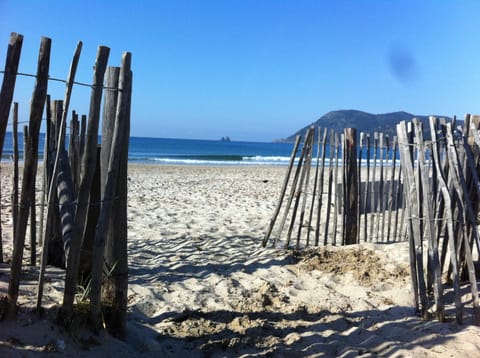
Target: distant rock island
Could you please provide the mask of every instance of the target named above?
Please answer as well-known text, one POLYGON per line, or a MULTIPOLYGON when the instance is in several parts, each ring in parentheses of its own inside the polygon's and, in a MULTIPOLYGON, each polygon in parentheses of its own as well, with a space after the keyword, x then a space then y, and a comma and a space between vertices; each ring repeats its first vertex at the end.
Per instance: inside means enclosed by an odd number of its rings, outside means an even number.
POLYGON ((225 142, 230 142, 231 140, 229 136, 225 136, 227 137, 222 137, 220 140, 220 141, 225 142))
MULTIPOLYGON (((290 136, 279 141, 286 142, 294 142, 296 135, 304 136, 308 128, 313 125, 325 128, 334 129, 337 133, 342 133, 344 129, 349 127, 356 128, 358 132, 363 132, 367 133, 380 132, 388 134, 391 139, 396 133, 396 126, 400 121, 405 120, 409 121, 415 117, 419 119, 423 124, 424 132, 429 135, 428 115, 416 115, 401 111, 382 114, 373 114, 355 110, 339 110, 329 112, 321 117, 316 121, 306 126, 290 136)), ((435 115, 434 116, 451 120, 448 116, 435 115)))

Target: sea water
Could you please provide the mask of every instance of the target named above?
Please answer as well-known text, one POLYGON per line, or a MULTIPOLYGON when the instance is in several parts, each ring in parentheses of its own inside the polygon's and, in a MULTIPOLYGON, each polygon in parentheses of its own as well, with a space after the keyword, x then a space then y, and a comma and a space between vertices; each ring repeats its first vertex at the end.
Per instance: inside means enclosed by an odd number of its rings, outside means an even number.
MULTIPOLYGON (((252 166, 260 165, 288 166, 294 145, 294 143, 233 141, 213 140, 183 139, 136 137, 130 137, 129 146, 129 162, 135 163, 189 165, 248 165, 252 166)), ((12 142, 12 133, 6 133, 2 156, 2 161, 10 161, 13 155, 12 142)), ((39 139, 39 157, 43 158, 44 144, 44 133, 41 133, 39 139)), ((327 143, 324 162, 326 166, 330 166, 330 148, 327 143)), ((313 149, 312 165, 316 165, 318 158, 317 144, 313 149)), ((19 144, 20 159, 23 159, 23 136, 19 135, 19 144)), ((365 147, 363 148, 361 166, 367 166, 365 147)), ((374 165, 373 161, 374 151, 372 147, 370 155, 370 165, 374 165)), ((300 145, 296 153, 297 160, 301 153, 302 145, 300 145)), ((339 156, 339 164, 342 164, 342 155, 340 151, 339 156)), ((377 151, 377 166, 379 163, 380 153, 377 151)), ((387 159, 387 154, 384 150, 383 159, 387 159)), ((399 165, 399 156, 397 151, 397 165, 399 165)), ((66 144, 68 145, 69 140, 67 135, 66 144)), ((392 163, 385 162, 386 167, 392 163)), ((100 135, 97 142, 101 143, 100 135)), ((389 153, 390 159, 393 153, 389 153)))
MULTIPOLYGON (((293 143, 270 143, 235 141, 180 139, 137 137, 130 137, 129 146, 129 161, 136 163, 165 164, 194 165, 288 165, 293 148, 293 143)), ((12 140, 12 133, 6 133, 1 161, 10 161, 13 155, 12 140)), ((45 134, 41 133, 39 139, 39 155, 42 159, 45 134)), ((19 135, 19 148, 20 158, 23 158, 23 136, 19 135)), ((97 142, 101 144, 101 136, 97 142)), ((69 141, 67 135, 66 144, 69 141)))

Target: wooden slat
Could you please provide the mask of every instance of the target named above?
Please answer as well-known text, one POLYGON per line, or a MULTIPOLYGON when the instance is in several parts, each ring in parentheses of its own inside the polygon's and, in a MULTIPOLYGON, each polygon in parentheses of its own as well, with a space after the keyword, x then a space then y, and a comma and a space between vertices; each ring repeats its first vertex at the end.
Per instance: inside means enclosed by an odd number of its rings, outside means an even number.
MULTIPOLYGON (((451 174, 453 186, 457 193, 457 204, 461 210, 458 211, 461 213, 466 212, 468 219, 476 224, 476 219, 472 211, 471 204, 467 194, 467 189, 459 159, 457 154, 453 137, 452 128, 450 122, 447 126, 447 139, 448 149, 447 153, 451 164, 451 174)), ((466 234, 463 235, 463 247, 465 251, 465 258, 468 269, 468 274, 470 282, 475 321, 476 325, 480 325, 480 303, 478 293, 475 270, 470 246, 466 234)), ((466 220, 463 220, 464 226, 464 233, 468 232, 466 225, 466 220)), ((474 230, 474 234, 478 236, 478 230, 474 230)))
POLYGON ((262 242, 262 246, 265 247, 271 235, 276 222, 278 216, 280 212, 285 195, 290 177, 291 175, 291 171, 293 167, 296 155, 301 138, 298 134, 291 154, 288 168, 283 182, 279 199, 273 215, 268 227, 265 235, 262 242))
POLYGON ((321 137, 321 129, 319 126, 317 129, 317 151, 315 168, 314 183, 312 191, 312 197, 310 206, 310 210, 308 222, 308 228, 306 242, 306 246, 308 247, 310 243, 310 234, 312 230, 312 222, 315 204, 316 200, 318 180, 319 168, 320 159, 321 137))
POLYGON ((86 227, 86 223, 89 200, 90 189, 95 169, 98 135, 99 118, 103 88, 104 76, 108 61, 109 51, 109 47, 100 46, 97 53, 97 57, 94 68, 94 74, 92 90, 90 101, 90 107, 86 141, 84 151, 81 162, 81 176, 77 198, 77 205, 74 224, 75 230, 75 234, 72 238, 70 248, 70 253, 68 257, 65 283, 64 296, 62 308, 65 314, 68 318, 73 312, 73 306, 74 298, 77 286, 77 275, 79 263, 80 251, 83 239, 83 233, 86 227))
POLYGON ((414 142, 407 133, 406 123, 404 121, 397 125, 397 133, 399 144, 400 156, 404 179, 404 191, 407 202, 406 206, 408 215, 408 220, 410 248, 410 262, 412 285, 413 302, 415 307, 420 310, 422 317, 426 319, 428 315, 427 308, 427 298, 423 265, 423 238, 419 223, 421 214, 417 194, 417 185, 415 180, 414 167, 412 160, 411 146, 414 142), (420 308, 419 305, 419 297, 420 299, 420 308))
POLYGON ((343 240, 346 245, 356 244, 358 236, 357 218, 358 214, 358 199, 357 160, 357 148, 356 129, 352 128, 347 128, 344 130, 345 146, 344 179, 345 177, 344 185, 346 189, 344 198, 345 206, 345 210, 344 214, 345 218, 345 223, 344 236, 343 240))
POLYGON ((320 167, 319 178, 317 200, 317 213, 315 233, 315 246, 319 246, 320 232, 320 227, 322 211, 323 192, 324 178, 325 159, 326 153, 326 140, 328 129, 325 127, 324 132, 322 139, 322 146, 321 163, 320 167))
MULTIPOLYGON (((329 227, 331 207, 332 197, 332 187, 333 177, 332 179, 333 171, 333 162, 335 139, 334 141, 335 135, 333 128, 330 132, 329 159, 329 164, 327 176, 328 178, 327 195, 326 214, 326 220, 324 230, 324 245, 327 245, 329 233, 329 227)), ((335 217, 336 215, 335 211, 334 213, 335 217)))
POLYGON ((12 256, 10 282, 9 280, 8 297, 9 302, 8 313, 8 317, 14 317, 16 313, 16 305, 18 298, 18 294, 23 254, 29 209, 30 208, 32 188, 35 184, 36 173, 38 157, 38 140, 41 122, 44 109, 47 91, 50 59, 51 39, 44 37, 41 40, 35 86, 32 98, 30 111, 28 149, 25 156, 22 185, 18 218, 17 229, 12 256))
POLYGON ((447 223, 448 237, 448 241, 450 253, 450 258, 452 269, 454 296, 456 315, 456 320, 458 324, 463 324, 463 308, 461 300, 457 258, 455 240, 453 228, 453 217, 451 196, 446 182, 444 172, 443 174, 440 158, 440 149, 439 140, 436 133, 436 120, 433 116, 429 118, 431 136, 432 138, 432 159, 435 171, 437 172, 437 178, 439 186, 439 190, 445 202, 445 210, 447 223))
POLYGON ((439 321, 444 321, 445 317, 443 297, 443 287, 441 282, 440 261, 439 263, 438 247, 433 227, 433 219, 434 217, 432 204, 430 196, 430 185, 425 153, 425 149, 423 137, 423 132, 421 124, 416 118, 413 121, 417 143, 418 153, 418 167, 420 168, 421 182, 423 189, 423 212, 422 217, 424 218, 425 232, 428 242, 428 254, 430 265, 428 266, 433 267, 433 291, 435 299, 436 311, 436 316, 439 321))

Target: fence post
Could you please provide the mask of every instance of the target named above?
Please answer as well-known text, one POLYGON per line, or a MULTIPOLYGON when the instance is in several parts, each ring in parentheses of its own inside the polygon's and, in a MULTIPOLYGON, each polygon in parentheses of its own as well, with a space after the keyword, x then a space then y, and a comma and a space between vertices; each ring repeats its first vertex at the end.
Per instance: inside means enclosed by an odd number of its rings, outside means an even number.
POLYGON ((35 183, 38 155, 38 140, 40 127, 45 104, 48 82, 51 42, 50 38, 42 37, 41 41, 35 87, 32 98, 31 105, 29 127, 29 139, 27 144, 28 150, 25 156, 21 195, 17 227, 17 236, 15 239, 12 257, 11 270, 11 274, 8 291, 8 299, 9 303, 8 312, 8 317, 15 317, 19 286, 24 246, 29 207, 30 208, 32 187, 35 183))
POLYGON ((404 189, 406 201, 406 207, 408 214, 408 220, 410 264, 412 284, 412 290, 414 307, 418 310, 419 306, 418 298, 420 297, 420 304, 421 314, 424 319, 428 317, 427 306, 427 297, 423 265, 423 246, 422 233, 419 222, 421 218, 420 207, 418 201, 412 154, 411 145, 413 145, 413 139, 407 133, 406 123, 403 121, 396 126, 400 152, 401 166, 404 177, 404 189))
MULTIPOLYGON (((103 271, 103 261, 106 238, 110 214, 112 210, 117 183, 120 160, 120 155, 124 141, 124 132, 129 119, 131 84, 131 54, 127 52, 122 57, 122 64, 119 81, 119 95, 116 114, 115 126, 112 141, 107 175, 103 192, 101 209, 96 229, 92 255, 92 274, 90 298, 90 313, 93 325, 97 329, 101 327, 101 290, 103 271)), ((121 310, 122 317, 126 317, 126 305, 125 311, 121 310)), ((125 326, 125 322, 121 323, 125 326)))
MULTIPOLYGON (((2 158, 4 139, 8 122, 8 118, 13 97, 18 67, 23 39, 23 36, 16 33, 11 33, 10 40, 8 48, 2 85, 0 92, 0 158, 2 158)), ((0 223, 0 262, 3 262, 3 256, 2 229, 0 223)), ((1 214, 1 207, 0 209, 0 216, 1 214)))
POLYGON ((291 156, 286 176, 285 176, 281 191, 280 197, 274 212, 272 219, 270 221, 269 226, 266 233, 261 246, 265 247, 270 237, 274 227, 276 220, 278 216, 284 199, 292 169, 297 151, 301 138, 298 134, 297 136, 291 156))
POLYGON ((0 159, 3 152, 3 147, 7 124, 14 91, 17 73, 20 57, 23 40, 23 36, 16 33, 11 33, 7 53, 5 67, 0 95, 0 159))
POLYGON ((66 274, 63 307, 64 314, 68 317, 72 315, 74 298, 77 286, 77 277, 80 253, 80 248, 82 244, 88 208, 88 200, 95 167, 98 136, 99 117, 103 88, 104 77, 110 50, 108 47, 100 46, 97 53, 90 104, 86 143, 83 155, 81 159, 81 176, 77 198, 77 205, 74 224, 75 232, 71 240, 70 251, 67 262, 67 270, 66 274))
POLYGON ((436 314, 439 321, 445 321, 445 316, 443 300, 443 289, 441 281, 440 265, 438 251, 438 244, 434 237, 433 219, 434 217, 430 197, 430 184, 428 174, 429 169, 427 167, 422 127, 420 122, 416 119, 413 120, 418 150, 417 166, 419 166, 420 174, 420 182, 423 188, 422 190, 423 194, 423 213, 425 232, 428 242, 428 255, 430 263, 429 266, 433 266, 433 272, 429 269, 430 275, 433 275, 433 289, 436 306, 436 314))
POLYGON ((358 231, 357 223, 358 209, 358 191, 357 161, 356 163, 357 155, 357 151, 356 128, 347 128, 344 130, 345 142, 345 152, 344 156, 345 160, 344 167, 344 175, 345 195, 344 199, 345 207, 345 223, 344 236, 343 240, 346 245, 354 244, 357 243, 358 231))

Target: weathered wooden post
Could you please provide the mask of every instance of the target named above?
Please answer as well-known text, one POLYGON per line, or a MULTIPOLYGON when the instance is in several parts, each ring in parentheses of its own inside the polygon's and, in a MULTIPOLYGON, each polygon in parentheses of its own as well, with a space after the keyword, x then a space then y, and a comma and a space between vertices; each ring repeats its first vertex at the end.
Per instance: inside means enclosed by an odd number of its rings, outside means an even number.
POLYGON ((12 200, 12 205, 13 237, 16 238, 16 227, 18 219, 18 192, 19 172, 19 168, 18 163, 19 159, 18 136, 18 104, 19 103, 15 102, 13 112, 13 127, 12 132, 13 138, 12 142, 13 146, 13 177, 12 200))
POLYGON ((294 163, 296 154, 300 143, 301 137, 297 135, 293 150, 291 155, 289 164, 286 175, 284 181, 282 185, 281 194, 276 207, 272 218, 270 221, 269 226, 266 233, 261 246, 265 247, 270 237, 272 232, 278 216, 280 212, 285 195, 289 180, 291 175, 291 171, 294 163))
POLYGON ((77 205, 74 223, 75 233, 72 237, 70 247, 70 253, 68 257, 67 264, 63 305, 63 312, 68 318, 73 312, 73 306, 75 294, 77 286, 77 278, 80 253, 80 249, 83 239, 82 239, 86 221, 89 201, 90 188, 93 178, 96 160, 96 155, 98 136, 99 117, 103 90, 104 75, 106 70, 109 53, 109 47, 100 46, 97 53, 97 57, 94 69, 94 74, 90 105, 86 143, 81 162, 81 177, 77 199, 77 205))
POLYGON ((367 133, 366 138, 366 174, 365 191, 364 206, 365 210, 364 219, 364 242, 370 241, 368 238, 368 222, 367 218, 371 208, 370 203, 370 160, 371 152, 370 139, 370 135, 371 134, 367 133))
MULTIPOLYGON (((90 299, 90 311, 92 322, 96 328, 101 328, 101 290, 103 271, 104 251, 109 220, 113 205, 113 200, 115 195, 119 171, 120 157, 125 138, 125 131, 129 119, 131 88, 132 84, 131 65, 131 54, 127 52, 122 57, 122 66, 120 71, 119 84, 119 95, 117 107, 115 125, 113 134, 107 175, 103 194, 100 214, 95 234, 95 238, 92 256, 92 275, 90 299)), ((122 292, 120 312, 116 312, 124 318, 120 321, 121 327, 112 327, 113 330, 117 329, 123 334, 125 330, 126 320, 126 290, 122 292)), ((126 261, 126 249, 122 254, 121 260, 126 261)), ((128 278, 125 276, 126 272, 121 272, 123 281, 128 278)), ((126 235, 123 235, 123 239, 126 243, 126 235)), ((120 307, 114 307, 118 310, 120 307)))
MULTIPOLYGON (((293 208, 289 227, 288 227, 286 243, 285 244, 285 248, 289 247, 291 237, 296 218, 296 214, 301 196, 306 174, 306 170, 308 163, 308 159, 311 152, 310 143, 313 136, 313 129, 309 128, 307 131, 302 150, 299 160, 297 169, 296 173, 296 178, 299 178, 298 187, 297 185, 297 181, 295 181, 295 187, 291 188, 297 190, 292 193, 291 199, 295 198, 295 200, 293 208)), ((286 216, 283 217, 286 218, 286 216)))
MULTIPOLYGON (((333 167, 334 150, 333 149, 335 145, 335 133, 333 129, 330 132, 329 160, 328 176, 327 197, 326 214, 326 218, 324 234, 324 245, 327 245, 329 233, 329 226, 331 206, 332 199, 333 167)), ((335 217, 338 214, 334 212, 335 217)))
POLYGON ((11 33, 10 40, 8 47, 2 85, 0 92, 0 159, 3 153, 3 149, 4 139, 6 131, 11 104, 12 102, 18 68, 20 57, 23 40, 23 36, 16 33, 11 33))
POLYGON ((320 237, 320 225, 322 213, 322 209, 324 178, 325 159, 326 151, 326 141, 328 130, 326 127, 322 138, 322 149, 321 164, 320 168, 318 189, 317 202, 317 217, 315 235, 315 246, 318 246, 320 237))
POLYGON ((41 41, 35 87, 31 103, 29 130, 28 151, 25 156, 21 195, 17 228, 17 236, 15 240, 12 257, 11 270, 11 274, 8 291, 8 299, 9 303, 8 312, 9 317, 14 317, 16 312, 16 305, 18 298, 18 293, 25 238, 28 216, 28 212, 30 207, 32 187, 35 183, 36 172, 38 156, 38 141, 39 133, 47 92, 50 57, 51 41, 49 38, 43 37, 41 41))
POLYGON ((303 200, 299 218, 299 224, 297 236, 296 249, 299 249, 301 234, 306 206, 307 196, 309 186, 310 178, 311 164, 313 152, 314 142, 314 135, 315 131, 313 126, 310 128, 311 132, 308 143, 308 151, 306 157, 304 169, 304 184, 299 188, 301 193, 303 185, 303 200))
POLYGON ((127 310, 128 300, 128 222, 127 214, 128 206, 128 158, 130 135, 131 109, 131 98, 133 83, 133 75, 130 71, 130 85, 125 87, 124 92, 128 88, 129 92, 125 93, 128 107, 126 111, 127 118, 124 124, 123 138, 120 145, 121 149, 119 162, 118 177, 116 188, 116 194, 117 200, 114 209, 113 217, 115 222, 113 235, 107 237, 106 261, 109 266, 111 277, 112 286, 107 286, 104 292, 107 300, 113 297, 113 304, 111 308, 106 311, 107 328, 111 334, 120 338, 124 338, 126 333, 127 310))
POLYGON ((319 168, 320 153, 321 135, 321 128, 317 126, 317 151, 315 169, 314 181, 312 197, 310 206, 310 210, 308 222, 308 226, 306 242, 306 246, 308 247, 310 243, 310 240, 311 226, 314 210, 315 202, 317 191, 318 178, 319 168))
POLYGON ((413 120, 418 149, 418 153, 417 164, 420 168, 421 181, 420 181, 423 188, 423 213, 425 229, 425 235, 427 236, 428 244, 428 254, 430 265, 433 265, 433 290, 435 299, 437 320, 444 321, 445 317, 443 298, 443 289, 441 279, 440 265, 438 251, 438 244, 434 237, 433 218, 434 218, 433 207, 430 197, 430 184, 428 174, 429 169, 427 167, 426 161, 422 127, 420 122, 416 119, 413 120))
MULTIPOLYGON (((2 157, 3 151, 4 139, 8 122, 8 119, 14 91, 17 73, 20 57, 23 40, 23 36, 16 33, 11 33, 10 40, 8 47, 2 85, 0 92, 0 158, 2 157)), ((0 262, 3 262, 3 251, 2 234, 1 236, 2 229, 0 223, 0 262)))
POLYGON ((345 142, 345 151, 344 175, 345 195, 344 199, 345 207, 345 227, 343 240, 345 245, 354 244, 357 242, 358 232, 357 222, 358 208, 358 186, 357 165, 356 161, 357 157, 357 151, 356 128, 347 128, 344 130, 345 142))
POLYGON ((69 160, 74 187, 76 188, 78 183, 79 151, 79 127, 78 114, 74 111, 72 111, 72 118, 70 122, 70 135, 68 155, 69 155, 69 160))

